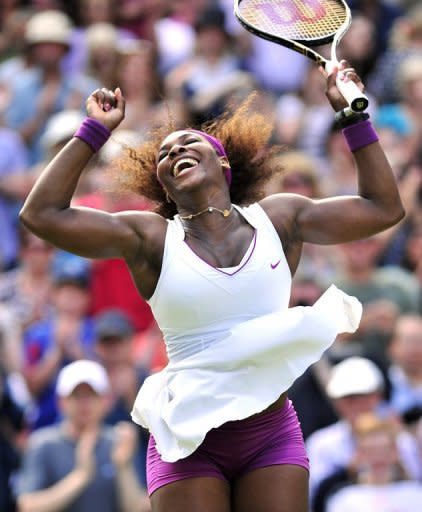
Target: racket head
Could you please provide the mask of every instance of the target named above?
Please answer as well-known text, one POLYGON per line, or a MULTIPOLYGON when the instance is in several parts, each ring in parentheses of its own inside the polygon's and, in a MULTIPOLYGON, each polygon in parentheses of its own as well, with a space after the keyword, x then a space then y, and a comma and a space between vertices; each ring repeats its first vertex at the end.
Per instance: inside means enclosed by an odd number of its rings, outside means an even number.
POLYGON ((344 34, 350 26, 351 20, 351 12, 344 0, 235 0, 234 13, 238 20, 247 30, 260 37, 286 46, 286 41, 292 41, 310 47, 324 45, 332 42, 340 32, 344 34))

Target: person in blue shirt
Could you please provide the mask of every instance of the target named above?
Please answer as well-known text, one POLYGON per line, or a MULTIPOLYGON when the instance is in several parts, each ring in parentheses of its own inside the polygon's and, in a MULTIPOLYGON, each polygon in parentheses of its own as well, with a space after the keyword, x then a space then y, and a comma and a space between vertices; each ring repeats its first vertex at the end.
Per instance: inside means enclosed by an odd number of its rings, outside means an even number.
POLYGON ((88 315, 90 298, 89 289, 89 276, 86 270, 76 269, 69 270, 65 267, 58 270, 53 277, 54 282, 53 299, 53 310, 45 319, 29 327, 24 334, 24 366, 23 373, 29 390, 33 397, 33 406, 29 412, 28 420, 31 428, 35 429, 55 423, 59 418, 59 414, 55 394, 56 378, 59 370, 71 362, 86 357, 91 357, 93 353, 94 331, 94 322, 88 315))
POLYGON ((6 125, 18 131, 30 149, 30 164, 40 163, 44 156, 41 140, 47 122, 51 115, 66 108, 83 108, 85 98, 90 91, 97 86, 96 81, 80 74, 68 76, 62 71, 61 64, 62 60, 70 48, 71 21, 65 14, 58 11, 43 11, 32 16, 26 27, 25 39, 31 59, 32 65, 21 74, 18 81, 14 81, 11 85, 11 100, 5 112, 5 119, 6 125))

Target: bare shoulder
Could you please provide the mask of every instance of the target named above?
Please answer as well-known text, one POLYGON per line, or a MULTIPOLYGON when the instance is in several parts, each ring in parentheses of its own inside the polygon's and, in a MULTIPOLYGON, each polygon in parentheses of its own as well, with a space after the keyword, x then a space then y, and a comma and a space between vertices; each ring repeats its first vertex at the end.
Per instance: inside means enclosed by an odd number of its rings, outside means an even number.
POLYGON ((259 203, 266 213, 272 222, 280 237, 283 238, 294 239, 294 228, 296 224, 298 216, 305 206, 308 205, 311 200, 307 197, 296 194, 278 193, 266 197, 262 200, 259 203))
POLYGON ((115 213, 114 216, 129 227, 133 229, 142 237, 151 235, 151 232, 163 230, 165 232, 167 225, 167 219, 156 213, 148 211, 137 211, 132 210, 128 211, 124 211, 115 213))
MULTIPOLYGON (((124 211, 113 214, 118 221, 126 226, 136 240, 135 244, 142 253, 150 252, 150 250, 154 250, 160 251, 164 246, 165 237, 168 223, 167 219, 156 213, 147 211, 124 211)), ((133 256, 133 246, 131 252, 133 256)))
POLYGON ((124 253, 124 257, 140 294, 147 300, 151 297, 155 289, 160 275, 168 225, 167 219, 153 212, 147 212, 128 211, 115 214, 129 229, 133 234, 135 245, 131 247, 124 253))

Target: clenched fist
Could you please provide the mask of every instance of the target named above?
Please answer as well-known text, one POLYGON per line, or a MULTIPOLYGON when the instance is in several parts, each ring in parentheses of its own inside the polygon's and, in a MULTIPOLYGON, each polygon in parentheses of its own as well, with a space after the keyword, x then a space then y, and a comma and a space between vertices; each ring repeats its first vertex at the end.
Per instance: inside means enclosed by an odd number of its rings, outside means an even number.
POLYGON ((125 100, 119 87, 113 91, 103 88, 95 91, 88 97, 86 105, 88 116, 98 121, 107 127, 111 131, 117 127, 124 118, 125 110, 125 100))

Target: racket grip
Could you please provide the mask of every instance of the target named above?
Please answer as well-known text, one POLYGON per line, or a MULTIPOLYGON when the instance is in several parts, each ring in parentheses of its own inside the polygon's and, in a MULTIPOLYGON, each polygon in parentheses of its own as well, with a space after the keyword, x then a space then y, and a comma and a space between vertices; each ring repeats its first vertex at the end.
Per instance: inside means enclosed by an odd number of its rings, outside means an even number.
POLYGON ((366 110, 369 104, 369 101, 367 97, 359 88, 355 82, 351 81, 345 82, 338 77, 336 81, 337 86, 340 92, 352 109, 356 112, 362 112, 366 110))

